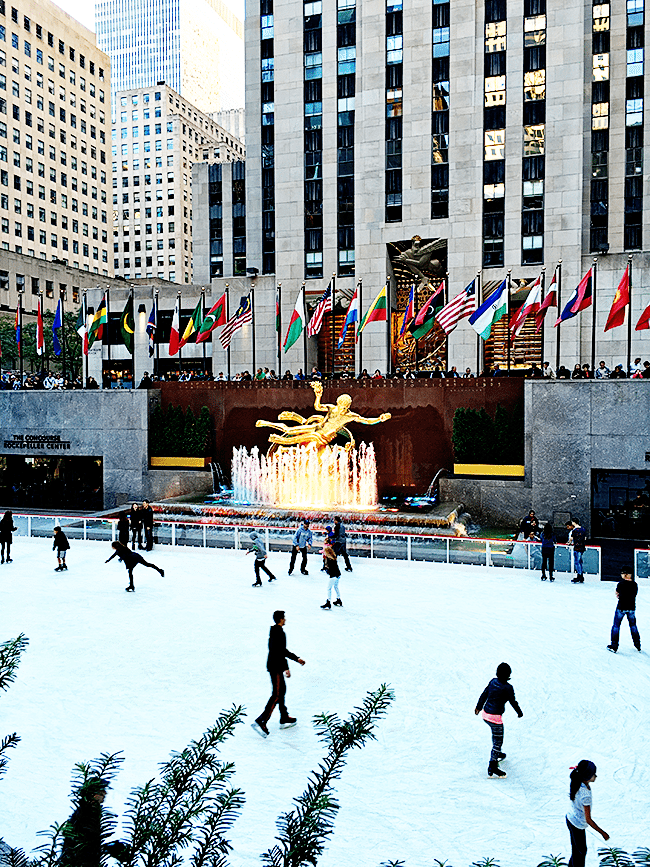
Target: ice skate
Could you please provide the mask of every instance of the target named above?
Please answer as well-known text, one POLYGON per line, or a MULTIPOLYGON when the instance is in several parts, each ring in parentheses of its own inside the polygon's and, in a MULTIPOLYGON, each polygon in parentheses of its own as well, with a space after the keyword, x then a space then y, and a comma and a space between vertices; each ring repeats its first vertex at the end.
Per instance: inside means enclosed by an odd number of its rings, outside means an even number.
POLYGON ((293 727, 297 725, 297 719, 289 716, 284 719, 280 719, 280 728, 285 729, 293 727))
POLYGON ((353 571, 352 567, 346 567, 345 570, 347 572, 351 572, 353 571))
POLYGON ((13 559, 8 556, 6 559, 7 564, 8 563, 13 562, 13 559))
POLYGON ((67 571, 68 569, 67 565, 65 564, 63 564, 62 569, 62 571, 67 571))
POLYGON ((324 604, 320 606, 321 608, 326 610, 331 608, 331 604, 329 599, 328 599, 325 604, 324 604))
POLYGON ((133 586, 128 586, 125 588, 126 592, 135 592, 135 587, 133 586))
POLYGON ((546 575, 542 575, 541 577, 541 581, 546 581, 547 579, 546 575))
POLYGON ((262 582, 261 581, 257 581, 252 584, 252 587, 260 587, 262 586, 262 582))
POLYGON ((60 566, 55 567, 54 571, 59 572, 63 570, 63 567, 59 565, 60 566))
POLYGON ((274 576, 268 579, 268 583, 272 583, 271 582, 276 580, 278 579, 274 576))
POLYGON ((301 570, 301 574, 303 575, 307 575, 309 574, 308 571, 304 570, 301 570))
POLYGON ((264 738, 268 737, 269 733, 266 723, 260 720, 255 720, 251 725, 254 731, 264 738))
POLYGON ((343 604, 341 599, 339 598, 337 598, 333 603, 334 606, 343 607, 343 604))
POLYGON ((506 778, 507 775, 506 772, 499 769, 498 765, 496 761, 490 761, 488 768, 488 777, 501 779, 506 778))
POLYGON ((610 652, 615 653, 617 652, 617 648, 610 644, 610 645, 607 646, 607 648, 610 652))

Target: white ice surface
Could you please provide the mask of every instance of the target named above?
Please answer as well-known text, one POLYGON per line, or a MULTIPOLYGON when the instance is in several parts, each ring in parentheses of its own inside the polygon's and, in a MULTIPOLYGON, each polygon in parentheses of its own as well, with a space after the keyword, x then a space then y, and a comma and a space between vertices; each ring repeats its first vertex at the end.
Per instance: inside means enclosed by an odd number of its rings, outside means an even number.
MULTIPOLYGON (((565 575, 544 584, 534 572, 358 559, 340 581, 345 608, 321 611, 327 585, 317 556, 310 556, 310 576, 286 576, 287 556, 271 553, 268 562, 280 580, 252 590, 253 560, 239 551, 157 548, 150 558, 165 569, 165 578, 139 565, 135 572, 136 594, 127 594, 125 569, 116 561, 103 565, 110 551, 104 543, 72 541, 68 573, 54 573, 55 558, 48 540, 15 538, 13 563, 0 566, 0 641, 24 632, 30 640, 14 685, 0 697, 0 735, 16 731, 23 737, 0 784, 0 837, 29 851, 40 842, 36 832, 69 816, 70 773, 75 762, 122 749, 126 760, 106 803, 118 813, 131 787, 154 777, 158 764, 203 732, 221 709, 240 702, 248 707, 249 719, 224 746, 222 758, 236 761, 235 784, 245 789, 247 802, 232 834, 232 865, 254 865, 274 840, 276 816, 290 807, 323 752, 309 721, 319 711, 335 711, 344 716, 371 689, 386 681, 394 687, 397 698, 377 730, 377 741, 352 755, 338 788, 341 810, 320 867, 377 867, 384 859, 404 859, 408 867, 430 867, 435 857, 461 867, 485 855, 495 856, 503 867, 535 866, 547 853, 570 852, 565 821, 569 767, 586 757, 597 763, 593 816, 611 835, 611 844, 629 849, 650 844, 650 758, 648 732, 650 673, 647 654, 634 651, 625 621, 618 655, 606 651, 615 601, 613 583, 571 585, 565 575), (270 614, 277 608, 286 609, 288 647, 308 661, 304 669, 293 663, 287 698, 289 711, 299 719, 298 727, 280 732, 275 712, 269 739, 263 740, 247 725, 264 708, 270 685, 265 665, 270 614), (505 714, 506 781, 488 780, 489 729, 472 711, 483 688, 504 659, 513 667, 512 683, 525 717, 519 721, 510 707, 505 714)), ((648 587, 641 585, 638 610, 642 642, 647 634, 648 587)), ((594 865, 601 838, 588 830, 588 864, 594 865)))

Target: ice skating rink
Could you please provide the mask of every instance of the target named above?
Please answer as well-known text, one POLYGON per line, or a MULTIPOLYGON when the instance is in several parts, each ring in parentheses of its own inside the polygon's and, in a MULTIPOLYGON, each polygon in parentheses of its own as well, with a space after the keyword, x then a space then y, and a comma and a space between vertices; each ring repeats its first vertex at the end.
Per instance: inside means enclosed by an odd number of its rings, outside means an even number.
MULTIPOLYGON (((591 581, 580 587, 561 575, 553 585, 526 571, 353 559, 354 572, 341 577, 342 609, 321 610, 327 582, 318 555, 310 555, 310 576, 286 575, 288 557, 271 552, 267 563, 280 580, 253 590, 253 557, 231 551, 159 548, 149 556, 165 570, 165 578, 139 565, 135 572, 136 594, 125 593, 126 571, 117 560, 104 564, 111 551, 105 543, 71 541, 68 572, 58 573, 50 541, 17 537, 12 550, 15 562, 0 566, 2 642, 23 632, 31 639, 13 686, 0 696, 0 736, 16 731, 23 737, 0 784, 0 835, 10 844, 32 850, 40 841, 36 832, 68 817, 71 766, 105 752, 122 750, 126 760, 106 804, 118 814, 132 786, 147 782, 167 756, 201 734, 222 708, 242 703, 250 716, 223 749, 222 758, 236 761, 235 784, 245 790, 247 803, 232 833, 232 865, 259 865, 259 855, 274 843, 276 816, 289 809, 323 752, 310 723, 314 713, 333 710, 344 717, 368 690, 388 681, 397 698, 377 730, 377 741, 352 755, 338 787, 341 809, 320 867, 376 867, 384 860, 401 858, 408 867, 431 867, 435 858, 463 867, 484 856, 494 856, 502 867, 534 867, 548 853, 570 854, 565 823, 569 768, 585 757, 598 764, 592 816, 611 836, 610 844, 631 850, 650 845, 650 668, 647 654, 634 651, 625 620, 618 655, 606 651, 615 603, 614 584, 591 581), (286 609, 288 647, 306 660, 304 669, 293 663, 286 701, 299 726, 280 732, 277 711, 270 721, 271 736, 263 741, 248 725, 263 708, 271 689, 264 665, 272 611, 286 609), (487 779, 490 730, 473 712, 478 697, 502 660, 512 665, 512 684, 525 715, 520 721, 508 706, 505 715, 506 780, 487 779)), ((650 648, 650 587, 641 583, 637 608, 642 644, 650 648)), ((601 838, 588 829, 588 865, 595 865, 601 838)))

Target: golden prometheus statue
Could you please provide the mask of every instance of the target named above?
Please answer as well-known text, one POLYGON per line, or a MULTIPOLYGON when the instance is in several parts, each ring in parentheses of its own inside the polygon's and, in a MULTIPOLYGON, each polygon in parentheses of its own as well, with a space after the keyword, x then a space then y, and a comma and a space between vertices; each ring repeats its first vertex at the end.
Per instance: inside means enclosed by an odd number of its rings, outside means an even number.
POLYGON ((353 400, 349 394, 340 394, 335 404, 321 404, 323 385, 318 382, 311 382, 315 395, 314 410, 325 415, 313 415, 306 418, 292 411, 284 411, 279 414, 277 423, 258 419, 255 427, 269 427, 281 432, 280 434, 271 434, 268 439, 271 444, 268 455, 272 455, 278 448, 282 448, 314 444, 318 450, 324 449, 340 434, 348 440, 344 449, 349 452, 355 447, 355 440, 346 426, 353 422, 369 425, 374 425, 391 419, 391 413, 383 413, 377 418, 365 418, 349 409, 353 400), (282 423, 288 421, 297 422, 293 427, 282 423))

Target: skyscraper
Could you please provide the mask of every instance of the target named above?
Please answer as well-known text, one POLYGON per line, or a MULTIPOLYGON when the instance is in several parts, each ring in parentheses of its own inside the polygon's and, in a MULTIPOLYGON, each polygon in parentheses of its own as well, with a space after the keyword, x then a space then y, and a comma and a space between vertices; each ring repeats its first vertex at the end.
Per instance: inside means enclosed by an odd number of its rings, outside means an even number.
POLYGON ((163 81, 204 112, 238 108, 244 105, 244 60, 243 23, 234 11, 222 0, 104 0, 96 4, 96 28, 98 45, 111 57, 113 93, 154 86, 163 81))

